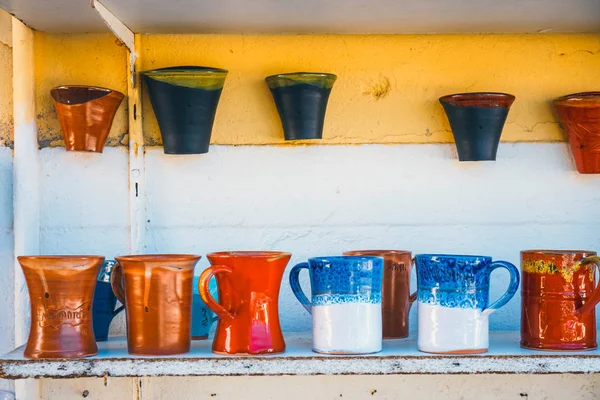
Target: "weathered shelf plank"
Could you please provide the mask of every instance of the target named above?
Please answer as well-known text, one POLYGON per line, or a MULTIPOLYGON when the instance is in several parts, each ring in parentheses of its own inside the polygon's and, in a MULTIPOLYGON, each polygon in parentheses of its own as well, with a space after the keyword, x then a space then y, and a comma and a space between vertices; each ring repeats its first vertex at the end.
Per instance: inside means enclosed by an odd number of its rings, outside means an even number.
POLYGON ((521 349, 518 344, 519 337, 518 332, 491 332, 489 352, 478 355, 454 355, 444 356, 421 353, 416 349, 416 338, 384 341, 384 351, 376 354, 361 356, 328 356, 312 352, 310 334, 286 334, 287 350, 284 354, 265 356, 222 356, 213 354, 210 349, 211 341, 195 341, 189 354, 166 357, 139 357, 128 355, 124 338, 113 338, 107 342, 99 344, 99 354, 93 357, 71 360, 61 359, 32 360, 23 358, 23 349, 19 348, 0 358, 0 378, 14 379, 31 378, 122 377, 185 376, 290 375, 327 375, 350 374, 362 375, 409 374, 519 374, 600 373, 600 351, 574 352, 543 352, 521 349))

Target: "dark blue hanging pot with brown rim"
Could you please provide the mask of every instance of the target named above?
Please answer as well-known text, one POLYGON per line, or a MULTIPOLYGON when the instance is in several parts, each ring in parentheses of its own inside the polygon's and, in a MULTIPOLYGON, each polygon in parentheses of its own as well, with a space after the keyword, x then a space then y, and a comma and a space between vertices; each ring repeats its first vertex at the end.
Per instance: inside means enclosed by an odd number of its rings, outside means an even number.
POLYGON ((222 69, 198 66, 179 66, 141 72, 160 128, 165 154, 200 154, 208 152, 213 124, 218 103, 228 71, 222 69))
POLYGON ((332 87, 337 77, 333 74, 321 73, 295 72, 270 76, 265 79, 272 93, 283 127, 285 140, 322 139, 323 127, 327 104, 332 87))
POLYGON ((515 96, 503 93, 484 92, 482 93, 469 93, 455 94, 444 96, 439 99, 446 113, 454 136, 459 157, 459 161, 481 161, 496 160, 496 156, 501 134, 511 105, 515 101, 515 96))

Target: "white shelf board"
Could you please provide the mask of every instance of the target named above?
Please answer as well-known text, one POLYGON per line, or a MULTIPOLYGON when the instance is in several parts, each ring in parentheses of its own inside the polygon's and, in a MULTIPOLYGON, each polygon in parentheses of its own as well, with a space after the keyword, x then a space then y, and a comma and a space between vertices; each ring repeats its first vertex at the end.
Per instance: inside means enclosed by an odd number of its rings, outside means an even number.
POLYGON ((211 353, 211 340, 193 341, 191 353, 175 356, 151 357, 132 356, 128 354, 124 338, 111 338, 108 342, 100 343, 98 356, 76 359, 55 359, 35 360, 23 358, 23 347, 0 358, 0 378, 16 379, 27 378, 63 378, 92 377, 213 376, 266 375, 326 375, 349 374, 363 375, 370 374, 463 374, 522 373, 545 374, 572 373, 600 373, 600 350, 581 352, 549 352, 533 351, 519 348, 519 332, 491 332, 489 352, 477 355, 435 355, 422 353, 417 350, 415 338, 384 341, 384 350, 380 353, 361 356, 328 356, 312 352, 310 334, 286 334, 287 351, 283 354, 267 356, 222 356, 211 353))
MULTIPOLYGON (((473 32, 492 33, 529 33, 542 31, 563 32, 600 32, 600 0, 340 0, 220 0, 216 1, 198 0, 99 0, 135 33, 469 33, 473 32)), ((108 31, 86 0, 0 0, 0 7, 10 12, 34 29, 52 32, 87 32, 108 31)))

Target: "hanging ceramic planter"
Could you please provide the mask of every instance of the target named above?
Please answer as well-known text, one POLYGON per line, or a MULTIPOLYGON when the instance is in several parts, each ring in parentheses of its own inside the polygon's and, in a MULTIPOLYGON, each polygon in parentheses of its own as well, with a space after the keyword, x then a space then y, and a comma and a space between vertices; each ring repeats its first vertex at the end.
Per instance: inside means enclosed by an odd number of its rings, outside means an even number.
POLYGON ((559 98, 554 101, 560 121, 568 135, 570 145, 575 161, 578 172, 584 174, 595 174, 600 173, 600 92, 588 92, 572 94, 559 98))
POLYGON ((298 72, 294 73, 280 74, 267 77, 266 81, 272 93, 283 127, 285 140, 321 139, 325 114, 328 100, 332 87, 337 78, 336 75, 323 73, 314 73, 298 72))
POLYGON ((165 68, 141 72, 160 128, 165 154, 200 154, 208 152, 213 124, 218 103, 228 71, 215 68, 195 66, 182 66, 165 68))
POLYGON ((109 89, 98 87, 70 85, 55 87, 50 91, 56 110, 63 134, 66 150, 71 151, 85 151, 102 153, 107 138, 109 134, 116 111, 124 97, 122 93, 109 89))
POLYGON ((455 140, 458 152, 459 161, 480 161, 495 160, 501 133, 511 105, 515 101, 515 96, 509 94, 488 92, 490 93, 470 93, 456 94, 444 96, 439 99, 447 115, 455 140))

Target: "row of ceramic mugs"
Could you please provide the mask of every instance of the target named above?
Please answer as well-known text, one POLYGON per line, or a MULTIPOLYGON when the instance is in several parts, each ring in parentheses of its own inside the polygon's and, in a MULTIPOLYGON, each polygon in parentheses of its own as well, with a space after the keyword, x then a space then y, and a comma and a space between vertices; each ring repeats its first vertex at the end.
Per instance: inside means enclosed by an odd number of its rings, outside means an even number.
MULTIPOLYGON (((200 154, 208 152, 215 114, 228 71, 217 68, 188 66, 165 68, 141 72, 160 130, 165 154, 200 154)), ((510 94, 491 92, 449 94, 439 99, 447 115, 455 140, 460 161, 495 160, 500 138, 509 110, 516 97, 510 94)), ((67 150, 102 152, 116 111, 124 96, 121 92, 98 87, 71 85, 52 88, 51 93, 65 140, 67 150)), ((328 73, 297 72, 269 76, 265 80, 272 93, 281 121, 286 140, 321 139, 327 104, 336 76, 328 73)), ((600 155, 592 149, 597 148, 600 129, 600 92, 588 92, 568 95, 555 100, 557 113, 567 132, 578 171, 582 173, 600 173, 600 155)))
MULTIPOLYGON (((481 353, 488 349, 488 316, 509 301, 517 291, 520 279, 519 271, 513 264, 486 256, 464 255, 418 254, 413 260, 410 252, 390 250, 348 251, 342 256, 312 258, 293 267, 289 276, 292 292, 313 318, 313 350, 320 353, 337 354, 365 354, 381 351, 383 338, 402 338, 408 336, 408 313, 412 303, 418 300, 418 347, 420 351, 435 353, 481 353), (497 268, 506 268, 510 274, 510 283, 506 293, 489 305, 490 274, 497 268), (300 285, 299 276, 302 269, 309 270, 312 299, 307 298, 300 285), (414 262, 417 272, 417 292, 409 294, 410 269, 414 262)), ((137 355, 169 355, 189 352, 191 340, 193 273, 200 256, 178 254, 136 255, 117 257, 117 264, 104 263, 104 256, 19 256, 29 290, 32 312, 31 329, 24 356, 32 358, 89 356, 98 353, 94 335, 97 321, 92 308, 102 307, 105 313, 114 314, 115 300, 105 305, 106 293, 99 296, 96 287, 97 278, 103 284, 110 282, 112 291, 126 309, 128 351, 137 355)), ((278 298, 282 278, 291 253, 264 251, 211 252, 207 257, 212 265, 199 276, 198 287, 201 298, 216 315, 218 322, 212 348, 216 354, 264 354, 284 352, 285 344, 279 321, 278 298), (209 284, 214 275, 217 281, 218 301, 214 297, 209 284)), ((523 285, 522 290, 521 346, 529 348, 547 350, 583 350, 597 347, 594 306, 600 301, 600 289, 595 288, 595 269, 600 260, 593 251, 565 251, 532 250, 521 252, 523 285)))

